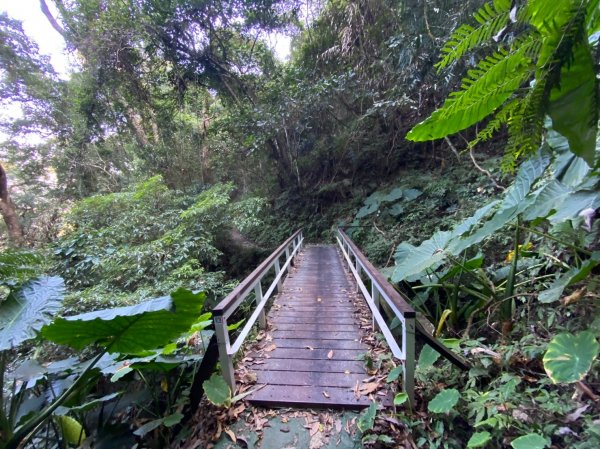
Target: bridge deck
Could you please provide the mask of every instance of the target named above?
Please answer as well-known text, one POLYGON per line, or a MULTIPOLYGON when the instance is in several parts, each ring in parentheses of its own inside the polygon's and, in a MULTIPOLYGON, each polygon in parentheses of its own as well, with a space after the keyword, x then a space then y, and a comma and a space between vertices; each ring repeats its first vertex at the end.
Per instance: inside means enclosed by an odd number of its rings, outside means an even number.
POLYGON ((296 267, 284 281, 282 291, 276 298, 268 316, 270 342, 263 345, 263 349, 251 354, 253 362, 251 369, 257 373, 257 385, 266 385, 248 397, 252 403, 271 406, 301 406, 363 408, 372 402, 365 396, 356 397, 356 385, 369 377, 359 356, 369 349, 360 339, 359 312, 354 306, 352 297, 355 287, 346 274, 335 246, 307 246, 297 261, 296 267))

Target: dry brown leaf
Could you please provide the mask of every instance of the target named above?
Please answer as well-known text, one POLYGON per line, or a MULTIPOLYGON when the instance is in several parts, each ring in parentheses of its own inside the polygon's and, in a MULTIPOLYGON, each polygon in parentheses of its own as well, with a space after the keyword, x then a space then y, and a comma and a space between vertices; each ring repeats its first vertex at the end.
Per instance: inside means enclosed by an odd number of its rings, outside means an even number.
POLYGON ((262 349, 266 352, 271 352, 277 348, 278 347, 274 344, 271 344, 262 349))
POLYGON ((360 394, 365 396, 375 391, 379 388, 380 384, 377 382, 370 382, 360 387, 360 394))
POLYGON ((342 429, 342 424, 340 419, 336 419, 335 422, 335 428, 337 433, 340 433, 342 429))
POLYGON ((586 290, 586 287, 582 287, 569 295, 561 299, 562 304, 566 306, 576 302, 582 297, 586 290))
POLYGON ((224 431, 231 439, 234 443, 237 443, 237 439, 235 434, 231 429, 227 428, 225 428, 224 431))
POLYGON ((329 359, 332 359, 334 354, 334 351, 332 350, 330 350, 327 355, 328 360, 329 359))
POLYGON ((318 431, 319 432, 320 427, 320 423, 317 421, 311 425, 310 432, 309 432, 311 437, 315 435, 318 431))

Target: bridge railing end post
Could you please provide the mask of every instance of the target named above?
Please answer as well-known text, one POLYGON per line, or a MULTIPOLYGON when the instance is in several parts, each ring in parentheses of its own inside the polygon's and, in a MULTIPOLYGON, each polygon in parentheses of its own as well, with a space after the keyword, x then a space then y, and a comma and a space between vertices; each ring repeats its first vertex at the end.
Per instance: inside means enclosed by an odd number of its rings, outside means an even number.
POLYGON ((227 328, 227 319, 223 316, 215 316, 214 318, 215 332, 217 337, 217 341, 219 353, 219 359, 221 367, 222 375, 224 379, 231 389, 233 396, 236 390, 235 373, 232 358, 228 353, 230 344, 229 343, 229 336, 227 328))
POLYGON ((405 356, 403 378, 403 382, 404 390, 407 394, 412 408, 414 409, 415 393, 414 394, 415 386, 415 337, 415 318, 405 317, 405 321, 403 333, 403 351, 405 356))

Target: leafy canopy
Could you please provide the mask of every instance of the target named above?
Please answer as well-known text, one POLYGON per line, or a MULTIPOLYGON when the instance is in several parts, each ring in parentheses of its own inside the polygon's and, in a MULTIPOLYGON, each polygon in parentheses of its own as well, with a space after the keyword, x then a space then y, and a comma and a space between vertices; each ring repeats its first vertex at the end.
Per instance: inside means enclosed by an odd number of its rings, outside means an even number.
POLYGON ((423 141, 441 138, 458 132, 489 118, 486 125, 468 145, 472 146, 488 139, 505 124, 508 128, 509 140, 503 165, 505 169, 512 170, 519 158, 532 156, 539 147, 542 140, 546 115, 551 116, 553 128, 568 139, 571 150, 586 161, 590 166, 594 166, 598 115, 598 83, 595 70, 594 50, 598 45, 596 32, 600 18, 597 0, 578 1, 572 0, 558 0, 554 1, 530 0, 517 6, 506 0, 495 0, 481 8, 474 16, 478 26, 462 25, 456 30, 442 49, 442 57, 436 66, 441 71, 473 51, 493 41, 500 42, 492 54, 482 58, 463 78, 460 90, 449 95, 444 104, 408 133, 407 138, 414 141, 423 141))

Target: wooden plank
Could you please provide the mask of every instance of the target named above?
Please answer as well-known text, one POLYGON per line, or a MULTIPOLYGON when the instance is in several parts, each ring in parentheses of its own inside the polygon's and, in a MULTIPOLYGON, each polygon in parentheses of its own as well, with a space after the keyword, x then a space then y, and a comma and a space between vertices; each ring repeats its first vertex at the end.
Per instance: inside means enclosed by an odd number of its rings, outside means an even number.
POLYGON ((267 385, 251 395, 251 403, 264 406, 277 407, 298 406, 324 408, 345 408, 362 409, 368 407, 371 402, 369 398, 362 396, 358 399, 354 396, 354 392, 347 388, 343 388, 315 386, 296 386, 292 387, 285 385, 267 385))
POLYGON ((334 318, 333 316, 325 318, 319 313, 313 313, 309 314, 302 314, 280 315, 270 317, 273 322, 289 324, 312 323, 330 322, 333 321, 339 324, 358 323, 358 318, 351 315, 339 316, 334 318))
POLYGON ((271 358, 290 359, 311 359, 315 360, 320 359, 327 360, 330 352, 332 352, 331 360, 336 360, 357 361, 362 354, 365 354, 366 349, 342 349, 316 348, 310 349, 306 346, 298 348, 294 348, 278 347, 273 351, 268 354, 252 352, 248 354, 249 357, 258 358, 268 356, 271 358))
POLYGON ((338 373, 319 373, 317 374, 309 372, 295 372, 297 373, 282 371, 257 371, 257 384, 281 385, 296 386, 319 386, 340 387, 353 388, 357 382, 361 385, 364 379, 369 377, 362 374, 350 373, 341 375, 338 373))
POLYGON ((327 340, 351 340, 358 339, 359 337, 357 332, 330 331, 283 331, 275 330, 272 334, 274 338, 293 338, 304 339, 327 340))
POLYGON ((339 373, 343 374, 347 372, 353 373, 364 374, 365 370, 364 362, 360 361, 315 360, 299 359, 279 359, 271 358, 264 360, 264 363, 260 364, 249 362, 253 370, 274 371, 301 371, 323 373, 339 373))
POLYGON ((280 338, 273 340, 277 347, 282 348, 282 347, 289 348, 304 348, 308 346, 318 349, 361 349, 367 352, 367 349, 365 345, 358 341, 352 340, 323 340, 319 341, 314 339, 299 339, 280 338))
POLYGON ((328 332, 347 332, 354 336, 356 335, 356 325, 352 323, 348 324, 328 324, 330 323, 325 321, 314 323, 306 323, 294 324, 277 321, 276 327, 280 331, 296 331, 319 332, 327 331, 328 332))

